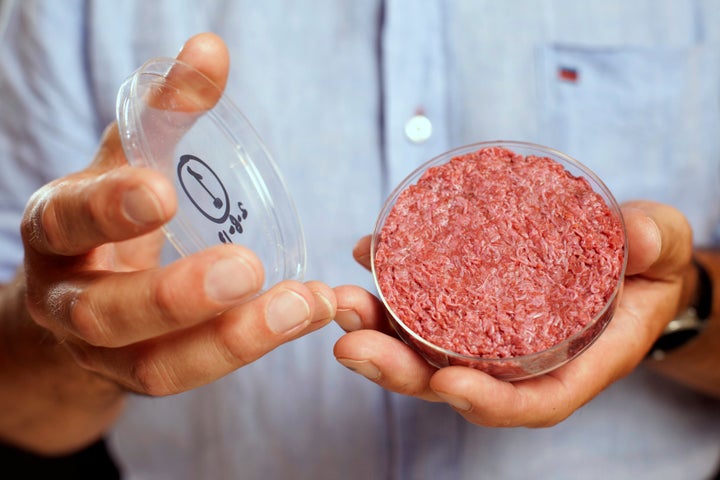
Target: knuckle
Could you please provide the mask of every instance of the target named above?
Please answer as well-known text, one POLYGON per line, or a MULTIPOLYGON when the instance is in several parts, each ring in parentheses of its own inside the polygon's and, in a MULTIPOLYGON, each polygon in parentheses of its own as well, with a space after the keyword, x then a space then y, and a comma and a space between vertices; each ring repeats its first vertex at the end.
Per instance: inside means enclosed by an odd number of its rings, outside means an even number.
POLYGON ((157 397, 179 393, 181 389, 178 383, 168 368, 152 354, 140 355, 132 365, 130 374, 132 379, 132 384, 136 385, 137 390, 147 395, 157 397))
POLYGON ((112 346, 110 333, 103 326, 101 321, 96 314, 89 301, 88 295, 84 293, 80 293, 70 301, 70 306, 69 325, 72 331, 80 338, 89 344, 95 346, 112 346))
POLYGON ((243 326, 246 322, 218 322, 218 326, 216 330, 216 343, 218 352, 223 361, 227 364, 237 368, 252 363, 258 356, 257 351, 259 347, 260 343, 257 338, 248 338, 248 331, 238 326, 238 324, 243 326))
POLYGON ((25 244, 36 247, 40 244, 43 238, 43 224, 42 220, 43 214, 47 200, 47 188, 43 188, 34 194, 29 201, 21 221, 20 228, 21 236, 25 244))
POLYGON ((48 204, 44 210, 42 216, 42 232, 49 249, 54 252, 68 252, 73 251, 75 235, 67 230, 67 225, 77 225, 77 216, 72 219, 63 218, 63 213, 60 209, 54 208, 54 204, 48 204))
POLYGON ((421 385, 417 385, 411 382, 404 382, 400 383, 384 382, 381 377, 377 379, 367 378, 370 380, 380 384, 383 386, 403 395, 411 396, 415 396, 419 397, 426 394, 425 389, 421 385))
POLYGON ((67 308, 63 295, 55 289, 51 288, 47 290, 38 286, 33 282, 28 282, 25 294, 25 306, 30 317, 34 323, 52 333, 59 338, 63 338, 68 336, 67 322, 63 320, 66 318, 67 308))
MULTIPOLYGON (((84 217, 85 212, 76 208, 71 212, 66 212, 64 208, 59 208, 60 201, 52 201, 49 194, 39 204, 34 213, 35 221, 37 242, 44 242, 50 252, 65 252, 72 251, 74 246, 74 242, 77 235, 72 235, 83 225, 78 223, 78 219, 84 217), (71 227, 72 231, 68 230, 71 227)), ((54 185, 53 190, 58 191, 66 190, 67 186, 64 181, 54 185)))
MULTIPOLYGON (((84 202, 85 210, 85 214, 89 225, 91 225, 100 230, 104 230, 106 226, 108 217, 112 219, 111 212, 116 209, 116 202, 98 201, 100 199, 88 199, 91 201, 84 202)), ((99 196, 93 191, 96 189, 91 189, 89 195, 96 197, 99 196)))
POLYGON ((158 281, 153 287, 152 291, 154 292, 152 300, 161 319, 168 328, 173 331, 183 326, 183 321, 177 316, 177 307, 180 303, 181 297, 184 293, 178 290, 172 282, 168 282, 158 281))

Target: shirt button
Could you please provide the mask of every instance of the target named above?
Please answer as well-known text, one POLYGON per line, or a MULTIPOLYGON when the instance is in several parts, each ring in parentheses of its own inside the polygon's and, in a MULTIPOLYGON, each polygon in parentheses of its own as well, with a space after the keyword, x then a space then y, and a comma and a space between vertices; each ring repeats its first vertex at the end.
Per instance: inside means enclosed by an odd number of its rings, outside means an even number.
POLYGON ((420 113, 410 118, 405 125, 405 136, 412 142, 418 144, 422 143, 429 139, 432 133, 432 124, 428 118, 420 113))

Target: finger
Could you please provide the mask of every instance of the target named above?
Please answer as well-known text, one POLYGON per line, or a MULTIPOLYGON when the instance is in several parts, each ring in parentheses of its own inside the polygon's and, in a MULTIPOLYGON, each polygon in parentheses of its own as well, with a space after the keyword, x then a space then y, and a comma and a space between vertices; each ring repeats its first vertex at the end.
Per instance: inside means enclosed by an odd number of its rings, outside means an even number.
POLYGON ((89 173, 80 173, 49 184, 39 190, 31 197, 21 224, 23 239, 29 248, 43 254, 64 255, 78 255, 104 243, 129 239, 155 230, 174 215, 177 205, 173 187, 158 173, 149 170, 124 167, 97 175, 89 173))
POLYGON ((99 173, 113 168, 127 165, 128 163, 125 157, 119 132, 117 123, 113 122, 108 125, 103 132, 98 150, 88 170, 99 173))
POLYGON ((436 369, 430 365, 420 356, 401 341, 397 339, 373 330, 360 330, 343 335, 336 343, 334 349, 334 354, 339 363, 353 371, 362 375, 386 389, 395 392, 416 397, 430 401, 440 401, 439 397, 429 388, 429 382, 436 369))
POLYGON ((330 322, 336 316, 337 308, 337 298, 334 290, 322 282, 316 281, 309 281, 304 284, 312 293, 316 301, 315 305, 314 314, 312 321, 315 327, 319 328, 322 324, 330 322))
POLYGON ((639 208, 630 206, 623 206, 623 215, 625 222, 627 235, 628 253, 628 261, 626 269, 626 275, 633 275, 644 272, 657 260, 660 255, 661 247, 661 234, 657 225, 653 219, 643 210, 639 208))
POLYGON ((665 278, 669 274, 678 274, 689 264, 692 253, 692 231, 687 220, 679 210, 664 204, 646 201, 634 201, 624 204, 623 213, 626 223, 629 250, 627 270, 628 275, 642 274, 648 278, 659 279, 665 278))
POLYGON ((337 313, 335 319, 336 323, 347 332, 363 329, 371 329, 380 331, 389 334, 393 334, 394 332, 387 319, 386 314, 386 310, 380 300, 375 296, 363 288, 351 285, 342 285, 334 288, 337 299, 337 313))
POLYGON ((631 345, 635 340, 626 338, 636 326, 630 323, 631 328, 621 320, 626 325, 610 327, 587 351, 553 372, 525 380, 514 382, 499 380, 484 372, 466 367, 450 367, 439 370, 431 379, 430 386, 435 393, 472 423, 489 427, 546 427, 558 424, 597 395, 608 385, 629 373, 641 359, 631 345), (622 347, 621 355, 616 351, 622 347))
POLYGON ((465 367, 450 367, 439 370, 429 384, 439 397, 460 413, 465 419, 474 424, 489 427, 546 427, 554 425, 565 419, 581 405, 585 398, 572 394, 572 390, 565 385, 561 379, 553 375, 547 375, 519 382, 508 382, 497 379, 483 372, 465 367))
POLYGON ((432 378, 430 386, 442 398, 457 410, 470 422, 489 427, 545 427, 554 425, 562 421, 597 395, 609 385, 631 372, 643 359, 649 345, 654 337, 645 319, 661 316, 663 298, 668 297, 667 288, 659 289, 656 284, 649 289, 645 282, 626 283, 622 296, 622 301, 612 320, 601 336, 582 354, 558 369, 545 375, 518 382, 505 382, 479 371, 461 367, 452 367, 439 370, 432 378), (638 301, 633 309, 627 308, 628 297, 638 301))
POLYGON ((353 250, 353 255, 355 259, 358 263, 364 267, 369 270, 371 269, 371 246, 372 236, 368 235, 359 240, 355 246, 353 250))
POLYGON ((223 311, 242 302, 258 292, 263 284, 264 276, 260 260, 249 250, 238 245, 220 245, 176 261, 165 268, 125 273, 102 272, 75 282, 65 281, 50 289, 50 294, 42 298, 53 302, 47 306, 47 316, 52 316, 56 305, 67 305, 59 319, 67 332, 89 344, 97 346, 116 347, 127 345, 191 326, 214 317, 223 311))
POLYGON ((252 362, 284 343, 314 331, 327 324, 334 312, 327 306, 335 303, 331 297, 317 302, 317 295, 332 295, 331 288, 318 288, 317 284, 311 284, 312 290, 299 282, 287 281, 279 284, 253 300, 225 312, 213 319, 190 328, 126 347, 114 349, 90 346, 86 344, 69 344, 68 347, 82 366, 114 380, 130 390, 155 396, 173 394, 204 385, 252 362))

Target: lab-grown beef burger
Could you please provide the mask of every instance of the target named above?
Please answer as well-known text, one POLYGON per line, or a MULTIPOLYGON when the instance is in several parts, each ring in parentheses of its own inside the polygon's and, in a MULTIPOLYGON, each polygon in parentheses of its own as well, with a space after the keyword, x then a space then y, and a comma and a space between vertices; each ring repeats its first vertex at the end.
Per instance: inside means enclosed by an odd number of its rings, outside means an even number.
MULTIPOLYGON (((379 290, 394 319, 413 334, 410 343, 432 360, 441 352, 462 359, 514 359, 536 355, 575 337, 579 339, 558 355, 562 363, 586 347, 604 327, 611 315, 624 268, 625 236, 622 219, 609 192, 602 192, 590 182, 600 182, 589 170, 586 174, 571 173, 563 163, 528 144, 501 143, 454 153, 416 173, 417 180, 398 191, 376 232, 373 248, 373 269, 379 290)), ((445 362, 441 359, 432 363, 457 363, 475 366, 472 362, 445 362)), ((517 363, 507 362, 513 372, 519 368, 517 363)), ((407 340, 408 332, 398 332, 407 340)), ((519 374, 526 376, 521 364, 519 374)))

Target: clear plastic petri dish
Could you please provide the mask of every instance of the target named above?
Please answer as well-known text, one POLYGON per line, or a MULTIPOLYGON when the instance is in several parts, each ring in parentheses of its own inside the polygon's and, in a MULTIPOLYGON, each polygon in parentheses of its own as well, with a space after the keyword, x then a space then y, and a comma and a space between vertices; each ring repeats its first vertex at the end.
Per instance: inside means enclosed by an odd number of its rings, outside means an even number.
POLYGON ((387 309, 389 319, 400 338, 436 367, 460 365, 479 369, 503 380, 516 381, 550 372, 581 354, 600 336, 615 313, 627 262, 626 231, 619 205, 606 185, 588 168, 576 160, 554 149, 525 142, 493 141, 464 146, 435 157, 416 169, 391 193, 378 216, 371 244, 371 264, 377 290, 387 309))
POLYGON ((124 153, 131 165, 152 168, 164 174, 174 185, 178 200, 178 213, 163 228, 165 235, 180 255, 186 256, 214 245, 226 243, 238 243, 253 250, 261 260, 265 269, 264 290, 282 280, 303 278, 306 262, 305 241, 298 213, 277 166, 260 138, 248 120, 218 86, 192 66, 171 58, 153 58, 129 76, 118 90, 116 109, 117 119, 124 153))

